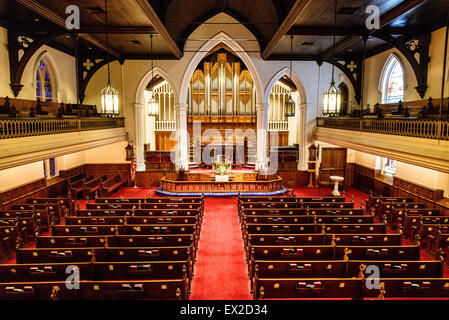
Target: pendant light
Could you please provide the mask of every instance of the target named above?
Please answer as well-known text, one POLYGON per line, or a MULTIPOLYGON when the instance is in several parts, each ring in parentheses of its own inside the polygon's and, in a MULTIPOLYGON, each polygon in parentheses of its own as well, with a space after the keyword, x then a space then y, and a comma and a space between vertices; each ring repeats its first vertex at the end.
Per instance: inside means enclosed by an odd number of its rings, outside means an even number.
MULTIPOLYGON (((341 102, 341 93, 339 89, 335 86, 334 77, 334 71, 335 67, 336 66, 332 65, 332 78, 329 89, 324 92, 323 99, 323 115, 332 115, 339 114, 340 110, 341 102)), ((337 0, 335 0, 334 17, 334 30, 336 29, 337 19, 337 0)), ((336 37, 334 33, 333 40, 333 56, 335 56, 336 37)))
POLYGON ((107 56, 106 60, 107 62, 107 72, 108 80, 106 88, 101 91, 102 114, 109 117, 119 116, 119 106, 118 91, 112 87, 110 77, 109 51, 109 45, 108 22, 108 11, 107 0, 105 0, 105 6, 106 34, 107 56))
MULTIPOLYGON (((150 100, 148 103, 148 115, 154 117, 158 116, 159 112, 159 106, 157 102, 156 101, 154 93, 154 89, 150 91, 152 95, 150 100)), ((154 78, 154 69, 153 50, 153 44, 152 39, 153 41, 153 35, 150 35, 150 44, 151 60, 152 80, 153 82, 154 78)))
MULTIPOLYGON (((292 98, 291 91, 290 92, 289 97, 286 103, 285 104, 285 116, 288 117, 294 117, 295 115, 295 104, 292 98)), ((293 49, 293 36, 290 36, 291 44, 291 48, 290 57, 291 55, 290 64, 290 80, 292 80, 292 69, 293 49)))

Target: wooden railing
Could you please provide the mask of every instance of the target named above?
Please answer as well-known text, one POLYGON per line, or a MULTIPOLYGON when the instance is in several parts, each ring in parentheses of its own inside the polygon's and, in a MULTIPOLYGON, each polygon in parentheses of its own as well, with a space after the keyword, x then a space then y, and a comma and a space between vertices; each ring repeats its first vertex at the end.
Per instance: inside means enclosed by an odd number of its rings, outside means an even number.
POLYGON ((288 120, 272 120, 274 121, 269 121, 269 124, 268 131, 289 131, 289 127, 288 120))
POLYGON ((176 123, 175 121, 171 121, 161 120, 155 122, 155 131, 175 131, 176 129, 176 123))
POLYGON ((383 134, 421 138, 443 140, 449 140, 449 121, 409 119, 411 120, 395 119, 358 119, 338 117, 334 118, 329 118, 321 117, 317 119, 317 126, 321 127, 368 132, 383 134))
POLYGON ((83 118, 61 119, 36 119, 10 119, 0 120, 0 139, 7 139, 24 137, 57 134, 84 131, 124 127, 124 118, 83 118))

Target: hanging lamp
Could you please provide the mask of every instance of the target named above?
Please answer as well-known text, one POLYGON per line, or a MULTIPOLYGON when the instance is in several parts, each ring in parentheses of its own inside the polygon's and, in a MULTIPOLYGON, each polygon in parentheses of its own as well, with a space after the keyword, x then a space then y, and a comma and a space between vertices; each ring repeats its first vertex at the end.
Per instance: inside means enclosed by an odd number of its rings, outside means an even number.
MULTIPOLYGON (((334 115, 339 114, 340 110, 341 102, 341 93, 339 89, 335 86, 334 77, 334 71, 335 67, 336 66, 332 65, 332 78, 329 89, 326 90, 323 95, 323 115, 334 115)), ((335 0, 334 17, 334 30, 336 29, 337 19, 337 0, 335 0)), ((335 56, 336 37, 334 33, 333 40, 333 56, 335 56)))
POLYGON ((107 62, 107 72, 108 80, 107 85, 101 92, 102 114, 109 117, 114 117, 119 115, 119 106, 118 91, 112 87, 110 77, 109 50, 109 44, 108 21, 108 11, 107 0, 105 0, 105 6, 106 28, 106 34, 107 56, 106 60, 107 62))
MULTIPOLYGON (((295 104, 292 98, 291 91, 290 92, 289 97, 285 104, 285 116, 288 117, 294 117, 295 115, 295 104)), ((292 80, 292 69, 293 49, 293 36, 291 36, 291 47, 290 58, 291 56, 290 63, 290 80, 292 80)))
MULTIPOLYGON (((151 90, 151 98, 148 103, 148 115, 154 117, 158 116, 159 112, 159 105, 156 100, 154 94, 154 90, 151 90)), ((151 60, 152 80, 154 79, 154 69, 153 50, 153 46, 152 42, 153 38, 153 35, 150 35, 150 44, 151 60)))

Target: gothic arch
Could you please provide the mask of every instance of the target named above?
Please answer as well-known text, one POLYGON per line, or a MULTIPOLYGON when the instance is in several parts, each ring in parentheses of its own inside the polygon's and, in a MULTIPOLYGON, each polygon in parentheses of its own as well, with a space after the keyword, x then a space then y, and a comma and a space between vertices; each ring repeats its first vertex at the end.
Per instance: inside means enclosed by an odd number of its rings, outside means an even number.
POLYGON ((43 59, 49 69, 52 85, 55 89, 54 94, 54 100, 59 102, 61 95, 62 91, 60 79, 61 79, 56 63, 52 56, 48 51, 44 50, 37 57, 34 63, 33 70, 31 76, 32 77, 31 81, 31 85, 34 90, 36 89, 36 73, 38 70, 40 61, 43 59))
POLYGON ((307 138, 307 96, 306 91, 302 83, 297 74, 292 71, 292 73, 289 67, 285 67, 274 75, 268 84, 264 96, 264 100, 265 104, 269 105, 270 99, 270 94, 273 87, 277 82, 280 79, 284 76, 288 76, 293 82, 297 88, 299 93, 298 98, 295 102, 299 108, 299 112, 296 116, 299 123, 298 129, 299 133, 299 138, 298 140, 300 148, 299 151, 300 156, 300 160, 298 170, 307 170, 307 147, 308 143, 307 138))
POLYGON ((221 43, 225 43, 246 65, 253 79, 256 89, 256 94, 257 102, 261 104, 262 100, 263 88, 256 68, 251 58, 238 43, 224 32, 221 32, 206 42, 195 54, 192 58, 184 74, 181 84, 179 99, 179 103, 186 103, 188 96, 188 89, 191 78, 198 65, 208 52, 221 43))

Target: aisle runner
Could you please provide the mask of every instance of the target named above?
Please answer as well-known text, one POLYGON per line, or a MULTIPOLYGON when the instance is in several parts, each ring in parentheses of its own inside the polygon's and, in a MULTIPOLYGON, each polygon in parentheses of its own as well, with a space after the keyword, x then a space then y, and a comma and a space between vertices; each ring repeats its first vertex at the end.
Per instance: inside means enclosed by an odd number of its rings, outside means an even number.
POLYGON ((249 292, 249 287, 243 242, 241 238, 240 224, 237 215, 237 198, 205 198, 205 213, 201 238, 199 242, 199 249, 197 253, 197 262, 195 266, 195 275, 193 282, 191 300, 250 300, 252 297, 249 292))

